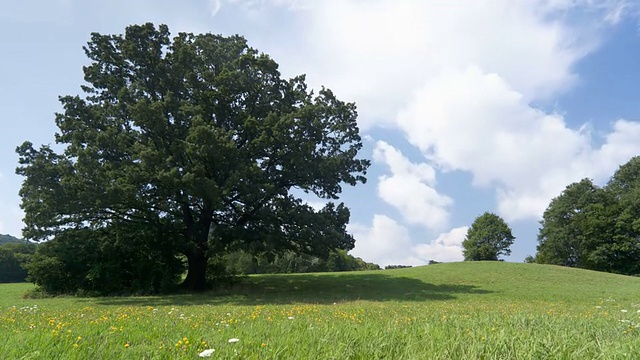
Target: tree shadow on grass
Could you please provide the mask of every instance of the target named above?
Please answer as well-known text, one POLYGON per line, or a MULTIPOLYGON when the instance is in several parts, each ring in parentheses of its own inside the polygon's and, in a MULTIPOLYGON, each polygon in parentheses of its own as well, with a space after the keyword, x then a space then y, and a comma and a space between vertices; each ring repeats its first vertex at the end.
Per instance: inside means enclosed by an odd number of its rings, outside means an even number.
POLYGON ((298 274, 251 276, 243 278, 240 282, 229 288, 205 293, 170 295, 146 297, 116 297, 92 299, 88 300, 103 305, 115 305, 128 306, 133 305, 156 306, 215 305, 222 304, 237 305, 292 304, 302 303, 327 304, 339 302, 363 300, 368 301, 414 301, 419 302, 453 300, 460 294, 485 294, 490 292, 471 285, 452 285, 444 284, 438 285, 427 283, 415 278, 392 276, 380 273, 337 273, 333 274, 298 274))

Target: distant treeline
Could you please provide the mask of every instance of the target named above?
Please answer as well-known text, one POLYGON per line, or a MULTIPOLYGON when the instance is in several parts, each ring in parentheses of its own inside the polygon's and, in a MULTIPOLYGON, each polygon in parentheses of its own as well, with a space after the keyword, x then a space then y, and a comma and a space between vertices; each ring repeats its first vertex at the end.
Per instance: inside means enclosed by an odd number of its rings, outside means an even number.
POLYGON ((327 272, 353 271, 368 270, 381 270, 380 266, 349 255, 345 250, 338 249, 330 252, 326 258, 291 251, 275 254, 271 254, 265 253, 256 255, 243 251, 237 251, 226 254, 217 260, 219 266, 223 266, 226 274, 235 274, 244 275, 253 274, 286 273, 327 272))
POLYGON ((6 235, 2 234, 0 234, 0 245, 2 245, 8 243, 26 243, 26 241, 12 236, 7 234, 6 235))
POLYGON ((413 266, 407 265, 388 265, 383 269, 387 270, 394 269, 411 268, 413 266))
POLYGON ((27 271, 21 266, 35 251, 36 245, 9 235, 0 235, 0 283, 5 283, 22 282, 26 281, 27 275, 27 271))

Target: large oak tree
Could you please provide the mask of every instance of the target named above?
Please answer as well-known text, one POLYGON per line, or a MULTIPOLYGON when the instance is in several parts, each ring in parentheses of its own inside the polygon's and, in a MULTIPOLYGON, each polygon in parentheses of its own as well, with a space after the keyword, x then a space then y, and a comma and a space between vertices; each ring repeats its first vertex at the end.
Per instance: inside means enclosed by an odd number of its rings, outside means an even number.
POLYGON ((316 95, 307 89, 304 76, 282 79, 275 60, 249 47, 243 37, 180 33, 171 39, 168 27, 146 24, 127 27, 124 35, 92 34, 85 51, 91 63, 83 68, 87 84, 82 87, 84 95, 60 97, 64 110, 56 116, 56 147, 43 146, 37 149, 28 141, 17 148, 21 163, 16 172, 25 177, 21 192, 25 221, 24 237, 41 241, 53 241, 60 236, 80 242, 82 237, 70 233, 127 234, 121 230, 131 226, 144 234, 145 247, 173 247, 173 256, 184 255, 188 261, 188 274, 183 284, 186 289, 200 290, 206 287, 207 260, 212 256, 239 248, 252 251, 290 250, 315 254, 325 253, 331 249, 352 249, 354 238, 345 231, 350 211, 343 205, 330 202, 323 210, 315 211, 295 195, 305 191, 326 199, 338 199, 343 184, 354 185, 364 181, 369 161, 356 158, 361 145, 355 105, 338 100, 330 90, 322 88, 316 95))

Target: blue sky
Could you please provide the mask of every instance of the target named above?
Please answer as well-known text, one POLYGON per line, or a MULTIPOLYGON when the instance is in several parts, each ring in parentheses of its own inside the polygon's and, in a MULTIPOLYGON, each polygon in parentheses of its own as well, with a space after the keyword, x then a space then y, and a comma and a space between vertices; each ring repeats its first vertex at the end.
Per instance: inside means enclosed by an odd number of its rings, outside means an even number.
MULTIPOLYGON (((18 161, 14 148, 27 139, 36 144, 52 143, 55 130, 54 113, 60 110, 58 95, 79 94, 83 67, 87 62, 82 49, 92 32, 121 33, 128 24, 150 22, 167 24, 172 32, 242 34, 256 49, 269 54, 281 65, 281 72, 287 77, 305 73, 311 88, 330 87, 341 100, 356 102, 365 146, 361 155, 373 160, 366 185, 345 189, 343 199, 353 211, 349 229, 357 239, 353 254, 380 264, 423 264, 431 260, 456 261, 462 258, 460 245, 472 220, 485 211, 496 212, 508 222, 517 237, 508 261, 522 261, 526 255, 535 253, 538 222, 549 201, 570 183, 588 177, 603 185, 619 166, 640 153, 640 34, 638 28, 639 2, 619 0, 444 1, 378 0, 187 0, 179 2, 166 0, 91 1, 69 0, 10 0, 0 3, 0 109, 0 232, 20 236, 21 217, 18 192, 22 179, 13 173, 18 161)), ((319 199, 308 199, 311 204, 320 204, 319 199)))

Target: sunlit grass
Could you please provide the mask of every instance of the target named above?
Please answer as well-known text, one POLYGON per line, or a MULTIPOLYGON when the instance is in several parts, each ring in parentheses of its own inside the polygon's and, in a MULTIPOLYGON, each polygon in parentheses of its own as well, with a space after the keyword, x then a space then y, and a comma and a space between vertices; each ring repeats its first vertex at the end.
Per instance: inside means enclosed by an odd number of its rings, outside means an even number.
POLYGON ((459 263, 381 272, 263 276, 250 277, 234 289, 218 293, 156 297, 23 299, 19 296, 30 285, 12 284, 0 286, 0 352, 4 359, 152 359, 197 358, 204 350, 215 349, 210 358, 237 359, 509 359, 541 359, 640 358, 640 339, 637 326, 640 321, 640 279, 571 269, 525 264, 491 263, 459 263))

